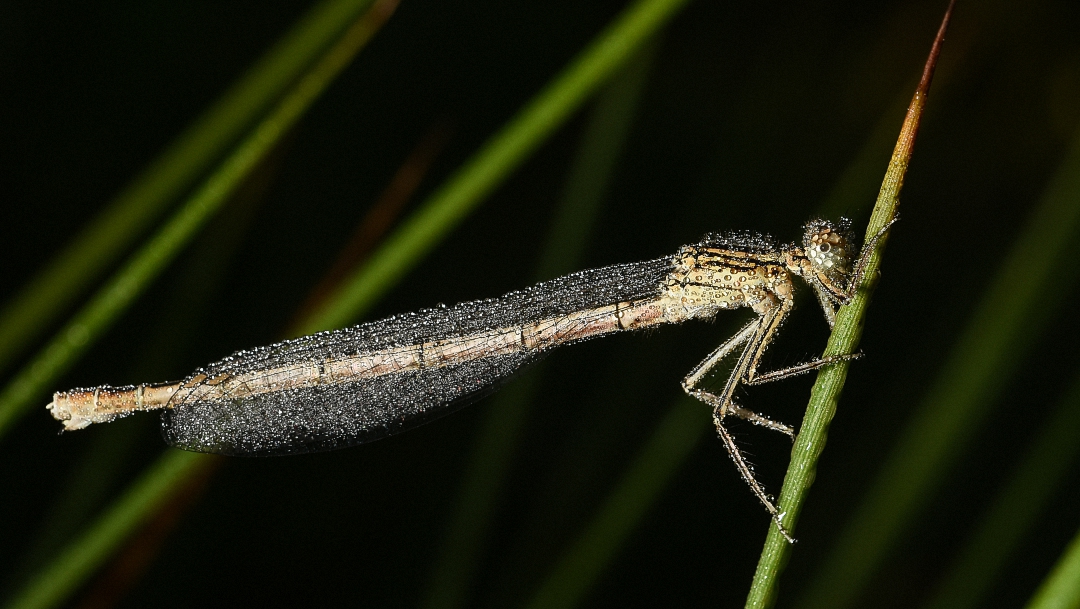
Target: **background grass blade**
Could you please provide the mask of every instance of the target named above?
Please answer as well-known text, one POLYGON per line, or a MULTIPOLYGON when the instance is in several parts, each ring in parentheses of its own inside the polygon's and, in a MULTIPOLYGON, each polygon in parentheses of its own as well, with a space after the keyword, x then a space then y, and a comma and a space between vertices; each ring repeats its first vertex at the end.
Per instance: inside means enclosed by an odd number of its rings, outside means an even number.
POLYGON ((532 598, 525 606, 529 609, 542 609, 552 607, 571 607, 579 605, 603 569, 611 562, 628 535, 638 524, 656 496, 660 494, 679 466, 702 438, 709 422, 708 412, 697 401, 688 398, 679 402, 665 417, 600 509, 595 518, 557 564, 532 598))
POLYGON ((1045 514, 1056 491, 1060 490, 1066 474, 1075 464, 1080 445, 1080 380, 1078 376, 1051 416, 1043 423, 1034 443, 1019 463, 994 501, 988 506, 975 529, 961 548, 960 554, 944 575, 934 595, 926 605, 930 609, 965 609, 978 606, 984 599, 1023 539, 1041 515, 1045 514))
POLYGON ((364 45, 392 12, 396 2, 379 2, 369 13, 354 23, 270 113, 234 151, 150 241, 134 255, 126 265, 98 291, 88 304, 68 322, 48 344, 14 377, 0 394, 0 436, 4 433, 41 398, 54 383, 119 316, 181 250, 206 222, 228 199, 231 193, 272 149, 364 45))
POLYGON ((144 234, 152 221, 205 171, 295 80, 340 32, 371 4, 372 0, 324 0, 313 8, 210 108, 189 127, 148 167, 119 193, 38 275, 0 311, 0 371, 6 369, 27 346, 64 312, 71 302, 96 280, 134 241, 144 234))
MULTIPOLYGON (((495 140, 521 143, 523 123, 532 138, 548 134, 582 101, 583 92, 592 91, 662 25, 679 2, 651 0, 635 5, 616 26, 602 34, 599 42, 560 78, 527 107, 524 113, 531 120, 515 119, 495 140)), ((28 586, 18 593, 11 607, 46 607, 64 598, 49 591, 52 587, 69 593, 157 508, 176 487, 168 483, 154 486, 138 485, 127 490, 89 529, 62 552, 57 560, 36 575, 28 586)), ((348 31, 342 42, 298 86, 298 93, 313 94, 317 84, 325 85, 333 67, 339 69, 344 58, 339 49, 347 39, 357 44, 360 36, 370 37, 369 23, 362 21, 348 31), (321 79, 311 83, 317 73, 321 79)), ((141 479, 146 480, 159 471, 170 471, 170 478, 179 482, 190 478, 209 463, 209 457, 169 451, 141 479)), ((481 151, 467 167, 473 172, 495 181, 487 185, 490 190, 515 167, 492 153, 490 147, 481 151)), ((332 297, 329 306, 315 312, 303 326, 313 332, 333 328, 341 314, 350 317, 360 315, 332 297)), ((473 181, 459 179, 439 190, 447 200, 466 203, 465 212, 479 202, 470 200, 487 192, 478 192, 473 181)), ((427 239, 435 240, 446 234, 451 227, 445 225, 425 234, 427 239)), ((298 109, 286 99, 281 111, 291 118, 298 109)), ((270 134, 257 130, 251 141, 265 144, 270 134)), ((374 255, 386 257, 385 250, 393 244, 384 244, 374 255)), ((204 191, 217 194, 221 189, 207 186, 204 191)), ((279 129, 265 128, 271 133, 280 133, 280 124, 272 123, 279 129)), ((455 216, 435 216, 445 222, 455 216)), ((400 266, 397 271, 399 277, 407 270, 400 266)), ((426 241, 421 247, 430 248, 432 243, 426 241)), ((238 157, 248 161, 250 153, 238 157)), ((384 290, 390 287, 390 283, 381 283, 384 290)), ((538 143, 530 140, 530 150, 538 143)))
POLYGON ((927 504, 983 421, 991 414, 995 399, 1016 373, 1017 365, 1047 322, 1047 313, 1074 281, 1074 274, 1057 272, 1061 258, 1080 227, 1080 131, 1050 183, 1036 210, 1017 238, 925 398, 902 433, 866 495, 862 499, 798 606, 804 609, 844 608, 851 604, 900 537, 902 531, 927 504))
MULTIPOLYGON (((478 433, 436 561, 424 605, 430 608, 449 608, 467 605, 468 595, 475 584, 486 542, 490 536, 505 480, 514 461, 527 418, 537 398, 538 385, 544 380, 545 366, 541 361, 490 400, 478 429, 478 433)), ((537 283, 580 269, 584 251, 596 226, 600 207, 608 192, 618 158, 630 130, 655 51, 655 43, 644 47, 617 73, 598 95, 573 161, 533 278, 537 283)))
POLYGON ((9 609, 36 609, 58 606, 86 580, 126 539, 135 526, 145 521, 149 514, 166 503, 173 491, 193 476, 213 458, 207 455, 170 449, 157 463, 147 469, 139 479, 79 538, 45 569, 36 575, 27 586, 6 605, 9 609))
MULTIPOLYGON (((345 285, 337 298, 331 299, 333 306, 317 314, 318 318, 329 320, 330 327, 341 327, 363 315, 379 297, 387 291, 400 276, 412 268, 442 236, 451 230, 542 142, 646 40, 657 31, 686 4, 686 0, 639 0, 625 9, 585 50, 498 133, 490 139, 476 155, 429 198, 386 241, 372 257, 345 285)), ((320 328, 310 325, 301 329, 302 335, 313 332, 320 328)))
POLYGON ((1057 564, 1026 606, 1026 609, 1074 609, 1080 606, 1080 534, 1078 534, 1069 545, 1057 564))

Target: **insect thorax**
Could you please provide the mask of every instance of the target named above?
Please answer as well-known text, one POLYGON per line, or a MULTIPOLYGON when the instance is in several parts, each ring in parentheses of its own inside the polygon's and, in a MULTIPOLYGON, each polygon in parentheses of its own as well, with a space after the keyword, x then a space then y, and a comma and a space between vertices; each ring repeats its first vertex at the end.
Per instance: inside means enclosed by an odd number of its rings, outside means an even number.
POLYGON ((714 315, 718 310, 754 306, 772 298, 788 300, 792 293, 791 276, 784 266, 782 250, 763 247, 739 248, 735 243, 730 247, 719 247, 720 243, 714 243, 707 240, 701 244, 683 247, 675 257, 674 266, 666 281, 665 290, 667 298, 683 307, 685 317, 704 317, 714 315))

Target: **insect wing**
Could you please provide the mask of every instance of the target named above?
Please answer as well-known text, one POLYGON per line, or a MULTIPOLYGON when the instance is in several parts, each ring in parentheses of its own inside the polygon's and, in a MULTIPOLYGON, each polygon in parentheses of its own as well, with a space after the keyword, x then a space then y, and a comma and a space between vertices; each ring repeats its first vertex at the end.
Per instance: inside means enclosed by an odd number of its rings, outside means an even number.
POLYGON ((238 456, 265 456, 327 451, 372 441, 406 430, 447 414, 492 392, 516 372, 539 357, 537 353, 518 352, 473 360, 456 365, 407 371, 328 386, 305 387, 224 400, 183 400, 162 414, 162 433, 168 444, 187 450, 238 456))
POLYGON ((162 415, 162 431, 167 443, 189 450, 234 455, 279 455, 331 450, 378 439, 440 417, 495 390, 502 382, 551 348, 619 329, 615 325, 598 332, 589 331, 599 319, 612 314, 603 308, 619 303, 655 297, 673 261, 668 258, 582 271, 500 297, 417 311, 345 329, 322 333, 236 354, 196 372, 183 382, 162 415), (522 338, 526 328, 532 328, 532 341, 527 347, 522 338))

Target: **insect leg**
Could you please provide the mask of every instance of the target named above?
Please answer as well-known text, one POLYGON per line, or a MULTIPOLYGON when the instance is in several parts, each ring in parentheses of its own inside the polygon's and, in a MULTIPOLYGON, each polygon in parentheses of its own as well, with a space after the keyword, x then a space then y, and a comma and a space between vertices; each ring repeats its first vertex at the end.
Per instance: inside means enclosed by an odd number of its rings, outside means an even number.
POLYGON ((776 311, 771 316, 768 312, 762 318, 764 325, 762 334, 756 351, 752 358, 743 380, 748 385, 756 385, 783 379, 801 374, 842 361, 856 359, 862 356, 861 353, 831 356, 824 357, 785 368, 759 374, 757 371, 762 355, 773 339, 776 332, 793 306, 792 301, 784 300, 772 310, 776 311))
POLYGON ((823 357, 819 359, 772 371, 755 375, 755 377, 746 381, 747 385, 758 385, 795 376, 833 364, 843 361, 850 361, 863 356, 862 352, 853 354, 830 356, 823 357))
POLYGON ((835 322, 837 310, 837 300, 830 292, 817 282, 809 282, 813 288, 828 324, 831 330, 835 326, 835 322))
POLYGON ((894 217, 884 225, 863 247, 858 260, 848 282, 845 292, 846 299, 849 299, 853 297, 859 285, 867 263, 868 263, 870 256, 876 248, 878 243, 892 225, 898 221, 899 217, 894 217))
MULTIPOLYGON (((731 338, 718 347, 701 362, 683 379, 682 384, 684 391, 695 397, 696 386, 717 364, 731 353, 735 348, 744 343, 758 330, 761 322, 761 317, 752 321, 741 329, 731 338)), ((722 401, 719 406, 713 405, 721 417, 727 413, 727 409, 723 406, 722 401)), ((707 403, 713 404, 707 400, 702 399, 707 403)))
POLYGON ((739 381, 749 383, 757 377, 757 370, 764 352, 772 340, 777 330, 793 306, 789 299, 779 301, 773 300, 764 301, 766 305, 759 320, 760 325, 754 336, 749 340, 745 351, 725 388, 726 401, 730 404, 729 412, 743 419, 762 426, 785 434, 794 439, 794 429, 734 404, 733 397, 735 386, 739 381))
POLYGON ((683 381, 683 389, 690 395, 713 407, 715 420, 721 420, 728 415, 734 415, 758 425, 783 433, 793 438, 794 430, 790 427, 772 420, 735 404, 732 398, 739 381, 754 379, 763 351, 791 307, 791 301, 767 301, 760 317, 749 323, 734 336, 719 347, 690 372, 683 381), (744 341, 746 345, 742 352, 722 391, 717 394, 698 388, 698 383, 725 357, 744 341))
POLYGON ((720 415, 721 419, 725 416, 732 415, 755 424, 784 434, 794 439, 794 428, 768 418, 753 411, 738 405, 733 400, 729 400, 725 406, 720 397, 710 392, 697 389, 691 389, 686 392, 693 397, 713 407, 714 417, 722 410, 724 415, 720 415))
POLYGON ((714 417, 718 432, 729 454, 735 463, 738 470, 746 483, 751 487, 752 491, 769 513, 777 525, 780 532, 789 543, 795 542, 784 526, 782 520, 786 513, 780 513, 760 483, 754 477, 752 467, 748 464, 739 448, 726 428, 714 417))
POLYGON ((766 342, 772 335, 790 308, 790 302, 778 303, 774 299, 772 306, 768 306, 757 319, 751 322, 702 361, 683 381, 683 388, 686 393, 712 406, 714 425, 737 469, 752 491, 770 514, 781 532, 790 543, 794 541, 783 526, 783 517, 762 485, 757 481, 752 468, 723 423, 723 418, 731 414, 758 424, 793 436, 793 429, 733 404, 732 395, 740 380, 756 367, 766 342), (697 388, 697 383, 727 355, 745 341, 745 346, 733 371, 719 395, 697 388))
POLYGON ((741 378, 748 382, 752 382, 757 375, 757 369, 765 351, 771 343, 775 334, 793 307, 793 301, 789 298, 778 301, 772 300, 773 304, 761 315, 762 326, 756 339, 756 344, 753 345, 753 352, 741 378))

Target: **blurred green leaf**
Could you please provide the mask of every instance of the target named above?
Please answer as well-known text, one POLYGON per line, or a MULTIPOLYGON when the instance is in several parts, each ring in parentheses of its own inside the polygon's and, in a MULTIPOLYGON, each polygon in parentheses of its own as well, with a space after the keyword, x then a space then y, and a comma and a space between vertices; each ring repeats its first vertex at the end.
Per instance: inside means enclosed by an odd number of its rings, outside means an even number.
POLYGON ((538 590, 526 605, 530 609, 544 609, 552 607, 570 607, 578 605, 601 572, 612 560, 630 532, 635 529, 653 502, 703 436, 702 431, 709 428, 709 413, 698 401, 688 398, 680 401, 669 411, 599 510, 596 516, 554 567, 538 590))
POLYGON ((1054 568, 1036 592, 1030 602, 1026 605, 1026 609, 1075 609, 1080 607, 1080 532, 1074 538, 1054 568))
POLYGON ((93 221, 88 224, 0 313, 0 370, 5 369, 42 332, 136 240, 141 237, 163 210, 219 158, 296 79, 342 30, 371 4, 372 0, 325 0, 315 6, 212 106, 168 146, 158 158, 118 194, 93 221))
POLYGON ((127 538, 134 526, 145 521, 147 516, 166 503, 174 490, 198 473, 200 466, 204 466, 213 458, 207 455, 170 449, 134 483, 95 523, 32 580, 30 584, 7 604, 8 609, 35 609, 58 606, 86 580, 127 538))
MULTIPOLYGON (((358 315, 408 270, 408 261, 427 251, 510 172, 546 136, 551 134, 608 76, 669 19, 685 0, 642 0, 628 8, 561 74, 513 119, 374 254, 374 260, 363 268, 373 268, 374 261, 383 261, 376 271, 362 270, 352 288, 330 299, 330 306, 315 312, 303 327, 312 332, 332 328, 358 315), (374 275, 380 278, 375 284, 363 280, 374 275), (372 294, 357 292, 366 285, 372 294)), ((66 593, 74 589, 176 489, 170 484, 159 484, 147 490, 140 485, 128 489, 85 534, 75 540, 16 597, 12 607, 48 607, 64 598, 48 591, 53 587, 66 593)), ((253 164, 252 153, 271 143, 272 136, 280 134, 286 118, 295 119, 302 99, 326 85, 334 67, 346 58, 339 48, 346 46, 344 38, 298 86, 295 95, 282 102, 276 121, 268 120, 250 139, 232 158, 234 165, 253 164)), ((211 195, 223 196, 224 185, 210 181, 185 208, 199 206, 178 216, 144 250, 147 261, 138 256, 127 273, 142 281, 153 264, 161 265, 158 241, 175 242, 181 229, 189 229, 204 218, 211 195)), ((210 457, 169 451, 148 472, 167 471, 178 482, 189 478, 209 461, 210 457)), ((6 393, 25 399, 47 374, 35 372, 0 396, 0 417, 11 410, 6 393)), ((98 296, 112 307, 134 296, 125 291, 133 282, 123 273, 98 296)), ((68 365, 82 345, 60 345, 63 357, 40 368, 55 375, 59 365, 68 365)), ((354 25, 345 38, 355 43, 372 32, 354 25)), ((227 163, 215 176, 233 176, 237 168, 227 163)), ((62 343, 78 322, 89 314, 83 313, 56 342, 62 343)), ((115 316, 115 307, 107 310, 115 316)))
MULTIPOLYGON (((491 399, 486 408, 438 556, 424 605, 428 607, 455 608, 464 604, 480 564, 484 542, 490 532, 493 517, 528 416, 545 373, 544 362, 540 362, 491 399)), ((652 44, 639 51, 599 94, 573 161, 534 275, 535 281, 543 281, 578 269, 634 118, 637 105, 648 76, 656 46, 652 44)))
POLYGON ((280 102, 217 168, 172 217, 128 262, 121 270, 104 284, 93 297, 9 383, 0 394, 0 437, 4 434, 109 327, 173 259, 252 171, 259 164, 370 38, 393 9, 393 3, 380 2, 350 27, 342 36, 298 82, 280 102))
POLYGON ((985 511, 974 531, 963 544, 960 554, 945 574, 935 594, 927 604, 929 609, 964 609, 978 606, 994 584, 1002 575, 1002 570, 1027 533, 1045 511, 1080 451, 1080 377, 1079 375, 1052 415, 1044 422, 1033 445, 1017 466, 998 495, 985 511))
POLYGON ((439 188, 400 226, 327 304, 323 310, 313 315, 320 323, 311 322, 300 329, 300 333, 308 334, 324 329, 344 326, 360 317, 470 212, 561 124, 649 37, 665 25, 688 0, 639 0, 629 6, 503 128, 496 134, 460 169, 439 188))

